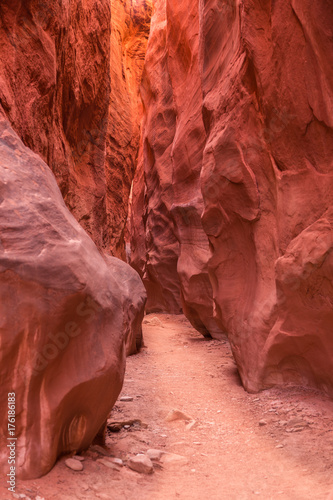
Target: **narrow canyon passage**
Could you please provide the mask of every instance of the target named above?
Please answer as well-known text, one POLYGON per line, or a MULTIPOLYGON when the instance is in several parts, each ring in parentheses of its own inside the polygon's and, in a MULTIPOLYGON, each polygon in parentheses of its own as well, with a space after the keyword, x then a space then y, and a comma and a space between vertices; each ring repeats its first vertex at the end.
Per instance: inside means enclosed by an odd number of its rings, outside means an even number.
POLYGON ((1 498, 54 499, 227 499, 327 499, 332 490, 333 334, 333 0, 57 0, 1 0, 0 5, 0 347, 1 413, 0 446, 1 498), (102 435, 108 418, 108 436, 102 435))
POLYGON ((206 340, 192 328, 183 316, 152 314, 144 319, 145 346, 139 354, 128 358, 124 387, 108 422, 128 422, 136 420, 118 433, 108 433, 104 454, 123 459, 125 466, 118 470, 109 469, 103 462, 104 457, 99 448, 92 447, 84 453, 84 471, 74 472, 66 468, 63 457, 48 475, 35 481, 19 482, 17 492, 32 497, 38 495, 46 500, 94 499, 124 500, 129 499, 180 500, 245 500, 253 498, 303 500, 326 499, 333 485, 331 473, 333 465, 331 427, 333 404, 326 398, 313 391, 293 388, 273 389, 257 394, 247 394, 240 384, 228 341, 206 340), (182 456, 181 462, 155 463, 153 475, 144 475, 130 470, 126 465, 129 458, 138 453, 146 453, 151 448, 182 456), (179 410, 195 421, 193 427, 183 420, 167 421, 166 418, 172 410, 179 410), (134 398, 129 401, 120 401, 123 397, 134 398))

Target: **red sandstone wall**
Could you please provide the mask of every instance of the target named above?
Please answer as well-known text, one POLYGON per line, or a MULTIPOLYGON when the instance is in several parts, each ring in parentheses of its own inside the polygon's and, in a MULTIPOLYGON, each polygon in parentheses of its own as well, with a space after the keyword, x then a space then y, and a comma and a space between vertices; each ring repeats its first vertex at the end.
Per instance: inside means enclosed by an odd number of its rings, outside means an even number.
POLYGON ((195 325, 199 320, 206 325, 212 294, 214 302, 214 314, 222 330, 228 333, 245 388, 255 391, 277 383, 307 383, 331 391, 333 348, 330 332, 333 324, 332 250, 333 114, 333 5, 326 0, 314 4, 310 1, 208 0, 177 2, 157 2, 145 68, 143 147, 143 170, 135 185, 132 220, 141 221, 145 232, 144 256, 142 241, 133 254, 133 263, 140 262, 151 301, 157 300, 159 308, 167 309, 182 296, 185 312, 195 325), (195 297, 200 297, 204 310, 196 304, 195 297), (205 290, 207 267, 210 281, 205 290))
POLYGON ((47 0, 4 0, 0 6, 0 105, 24 143, 41 157, 52 168, 67 205, 75 217, 92 237, 98 247, 124 258, 123 234, 127 215, 128 196, 134 172, 139 135, 139 120, 138 91, 148 33, 151 8, 148 1, 141 3, 139 8, 133 7, 131 1, 90 0, 82 3, 76 0, 51 2, 47 0))
POLYGON ((93 237, 99 247, 107 248, 108 232, 105 226, 105 208, 106 186, 105 179, 105 139, 108 120, 108 104, 110 92, 110 4, 108 0, 91 0, 82 4, 72 0, 66 3, 37 0, 20 1, 1 1, 0 10, 1 25, 0 30, 0 103, 14 128, 28 147, 41 156, 53 170, 67 204, 76 218, 93 237))
POLYGON ((199 29, 198 6, 196 2, 156 2, 142 86, 142 94, 145 112, 140 160, 134 187, 132 225, 132 265, 141 272, 148 292, 148 310, 161 310, 178 313, 181 306, 194 325, 205 335, 221 333, 213 319, 212 289, 208 276, 209 243, 201 224, 200 216, 203 209, 203 202, 200 191, 200 173, 202 165, 202 154, 205 142, 205 132, 201 114, 202 96, 198 58, 199 50, 199 40, 197 36, 199 29))
POLYGON ((133 267, 140 271, 140 264, 144 263, 141 273, 148 292, 147 311, 166 310, 173 312, 180 312, 180 292, 177 271, 177 263, 179 252, 179 244, 174 234, 170 214, 171 205, 168 197, 169 189, 172 185, 172 170, 169 163, 171 148, 175 132, 175 113, 171 87, 167 65, 165 11, 164 1, 155 4, 155 9, 150 36, 150 48, 146 55, 145 72, 143 76, 142 92, 145 115, 144 134, 142 138, 142 147, 140 154, 138 173, 134 188, 134 203, 141 203, 142 195, 146 200, 147 204, 142 215, 145 220, 144 226, 136 207, 133 208, 132 228, 132 253, 131 260, 133 267), (144 235, 145 247, 135 242, 137 232, 144 235), (141 186, 136 186, 141 180, 141 186), (135 233, 137 227, 141 228, 135 233), (144 256, 139 252, 144 251, 144 256), (139 168, 143 168, 143 174, 139 168))
POLYGON ((111 244, 115 254, 125 258, 124 235, 128 211, 128 201, 136 166, 140 135, 140 125, 142 113, 142 105, 139 92, 150 25, 152 5, 150 0, 143 0, 137 3, 130 0, 111 1, 111 64, 110 68, 111 82, 111 89, 109 115, 109 120, 106 143, 107 223, 111 244))
POLYGON ((219 317, 228 332, 243 381, 248 389, 256 390, 276 383, 305 382, 327 388, 332 384, 331 365, 333 346, 329 336, 333 322, 332 309, 331 259, 332 235, 330 210, 332 205, 333 101, 332 49, 333 7, 329 2, 321 1, 315 6, 309 1, 280 1, 263 5, 258 1, 224 3, 204 2, 201 17, 203 106, 207 135, 201 176, 205 207, 203 222, 213 248, 210 264, 219 317), (219 189, 209 192, 212 181, 219 189), (223 35, 217 38, 217 25, 223 35))

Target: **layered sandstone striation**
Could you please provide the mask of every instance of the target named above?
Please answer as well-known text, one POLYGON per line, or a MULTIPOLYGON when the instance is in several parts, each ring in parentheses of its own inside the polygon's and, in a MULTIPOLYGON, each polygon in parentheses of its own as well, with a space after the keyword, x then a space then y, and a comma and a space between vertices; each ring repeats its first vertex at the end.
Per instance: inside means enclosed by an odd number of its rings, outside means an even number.
POLYGON ((148 294, 147 310, 152 311, 164 310, 174 313, 180 312, 180 290, 177 272, 177 263, 179 251, 179 244, 175 236, 170 214, 171 205, 167 203, 168 188, 172 188, 172 170, 169 163, 172 143, 175 131, 175 113, 172 92, 167 65, 165 6, 165 1, 159 1, 155 6, 150 35, 150 43, 147 52, 142 87, 143 102, 145 113, 137 173, 133 188, 133 202, 131 226, 130 232, 132 236, 131 255, 131 263, 142 275, 148 294), (141 204, 142 214, 136 209, 136 204, 141 204))
POLYGON ((100 248, 107 248, 110 238, 106 225, 106 198, 105 143, 108 120, 108 107, 110 95, 110 37, 111 27, 110 2, 106 0, 81 3, 75 1, 65 2, 50 2, 38 0, 19 1, 13 2, 7 1, 1 2, 0 11, 0 75, 0 103, 8 118, 26 146, 41 156, 53 171, 66 203, 76 218, 91 235, 100 248))
POLYGON ((140 136, 140 125, 142 114, 142 105, 139 93, 150 26, 152 11, 152 0, 146 0, 134 1, 128 0, 111 1, 111 64, 110 68, 111 82, 111 89, 108 127, 106 141, 106 166, 108 217, 107 224, 111 239, 111 248, 114 249, 113 254, 125 258, 125 229, 128 213, 128 202, 137 162, 137 158, 140 136))
POLYGON ((54 177, 47 165, 35 154, 24 146, 7 121, 0 117, 0 265, 1 369, 2 391, 0 405, 4 421, 1 443, 0 463, 4 471, 8 469, 7 428, 8 393, 15 393, 15 407, 16 469, 20 477, 37 477, 49 471, 59 455, 76 451, 88 447, 105 421, 121 390, 125 368, 126 353, 133 352, 140 343, 142 317, 144 312, 145 292, 138 274, 126 264, 112 257, 103 257, 91 239, 66 208, 54 177))
POLYGON ((256 391, 274 384, 305 383, 332 392, 332 372, 333 344, 330 337, 333 299, 331 281, 332 270, 333 96, 333 6, 324 0, 315 6, 309 1, 212 0, 175 2, 157 0, 155 8, 144 73, 143 101, 145 110, 139 168, 133 191, 132 220, 145 234, 138 239, 133 231, 132 257, 134 267, 141 270, 148 292, 148 303, 161 310, 175 309, 181 297, 185 314, 203 333, 202 324, 210 333, 214 316, 221 330, 228 334, 243 383, 248 390, 256 391))
POLYGON ((0 4, 0 104, 13 127, 27 146, 42 157, 54 173, 66 204, 78 221, 91 236, 98 247, 117 256, 124 257, 124 228, 126 223, 129 191, 134 173, 139 135, 140 109, 138 105, 138 90, 142 70, 146 41, 148 36, 151 7, 149 2, 140 2, 140 7, 134 7, 131 1, 90 0, 86 2, 71 1, 19 0, 13 2, 5 0, 0 4))

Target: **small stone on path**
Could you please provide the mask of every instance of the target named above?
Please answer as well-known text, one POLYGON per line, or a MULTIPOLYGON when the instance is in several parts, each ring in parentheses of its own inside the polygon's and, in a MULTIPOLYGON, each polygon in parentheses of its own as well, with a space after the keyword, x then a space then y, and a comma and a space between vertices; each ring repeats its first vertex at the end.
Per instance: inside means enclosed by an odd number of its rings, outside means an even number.
POLYGON ((107 467, 114 470, 119 471, 121 467, 113 462, 112 462, 107 458, 100 458, 102 459, 97 459, 96 462, 98 462, 107 467))
POLYGON ((133 397, 129 396, 124 396, 120 398, 120 401, 123 402, 129 402, 133 401, 133 397))
POLYGON ((98 445, 93 445, 90 447, 90 451, 92 451, 96 452, 105 456, 109 456, 110 454, 110 452, 109 451, 104 449, 102 446, 98 445))
POLYGON ((161 458, 161 463, 164 465, 185 465, 188 463, 188 459, 186 457, 176 454, 169 453, 165 453, 161 458))
POLYGON ((83 464, 79 461, 75 459, 71 458, 65 460, 65 465, 70 469, 74 471, 82 471, 83 469, 83 464))
POLYGON ((122 459, 114 457, 110 457, 109 460, 113 463, 121 467, 123 467, 124 464, 122 459))
POLYGON ((161 322, 159 318, 155 317, 151 318, 146 318, 143 320, 143 324, 146 324, 152 326, 158 326, 163 328, 164 326, 162 322, 161 322))
POLYGON ((193 420, 194 421, 189 422, 185 427, 186 430, 189 431, 194 428, 197 424, 197 422, 193 420))
POLYGON ((161 450, 153 449, 149 449, 146 453, 146 454, 149 458, 151 460, 159 461, 161 458, 164 453, 165 455, 165 451, 161 450))
POLYGON ((194 422, 194 419, 190 416, 179 410, 171 410, 168 414, 165 419, 168 422, 170 422, 178 420, 182 420, 192 422, 194 422))
POLYGON ((138 455, 130 458, 127 463, 128 467, 133 470, 140 473, 147 474, 151 474, 153 471, 153 464, 147 455, 141 454, 138 455))

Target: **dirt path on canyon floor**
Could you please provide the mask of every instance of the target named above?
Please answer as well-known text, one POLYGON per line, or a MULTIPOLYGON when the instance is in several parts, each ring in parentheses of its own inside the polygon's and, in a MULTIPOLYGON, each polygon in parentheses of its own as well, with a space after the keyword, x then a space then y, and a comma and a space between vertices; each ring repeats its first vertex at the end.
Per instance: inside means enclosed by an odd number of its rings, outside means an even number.
MULTIPOLYGON (((313 391, 289 388, 285 390, 274 389, 255 395, 247 394, 242 388, 228 342, 205 339, 192 328, 183 316, 154 314, 145 317, 144 324, 145 347, 141 353, 128 359, 125 382, 121 397, 127 396, 130 401, 118 401, 108 421, 122 430, 116 433, 109 431, 105 450, 94 447, 83 453, 83 472, 74 472, 66 467, 63 458, 47 476, 38 480, 18 483, 17 494, 23 494, 32 499, 50 499, 171 500, 245 500, 254 498, 303 500, 326 499, 333 487, 332 421, 333 401, 313 391), (128 459, 139 453, 145 454, 149 449, 157 449, 170 453, 166 462, 154 462, 154 473, 150 475, 141 474, 128 468, 128 459), (173 410, 179 410, 190 417, 185 420, 166 421, 166 417, 173 410), (105 455, 121 458, 125 465, 117 468, 105 455)), ((3 491, 2 498, 14 498, 3 491)))

